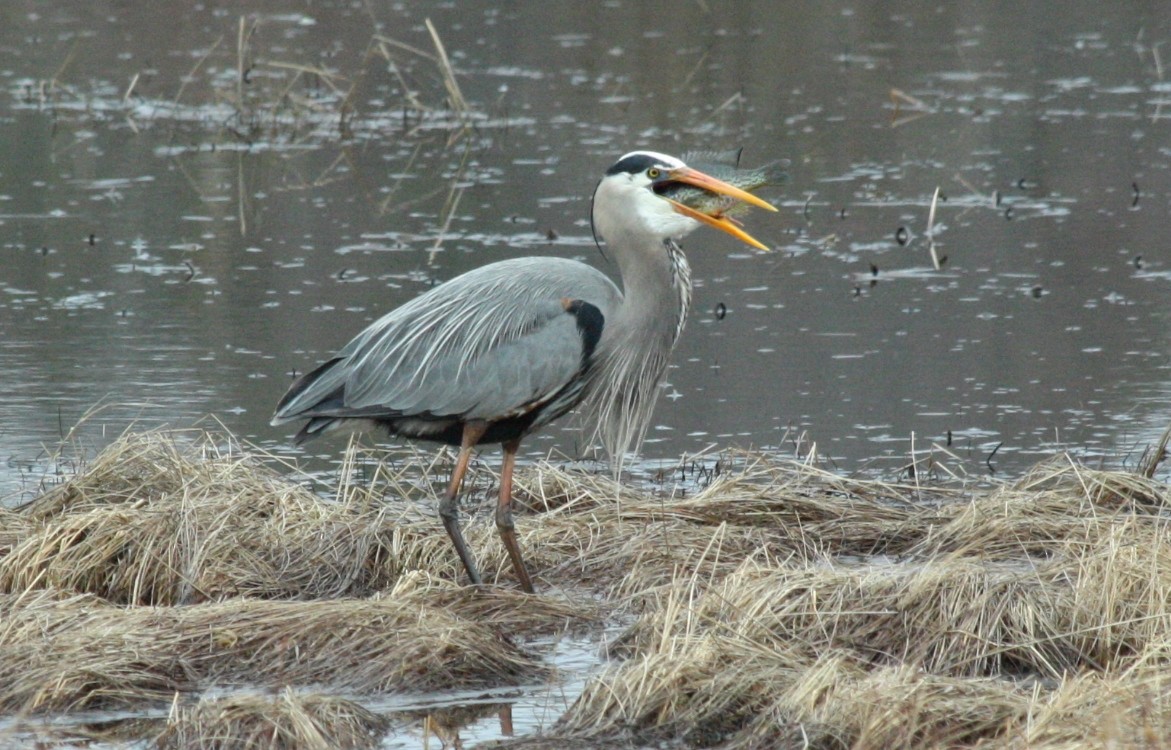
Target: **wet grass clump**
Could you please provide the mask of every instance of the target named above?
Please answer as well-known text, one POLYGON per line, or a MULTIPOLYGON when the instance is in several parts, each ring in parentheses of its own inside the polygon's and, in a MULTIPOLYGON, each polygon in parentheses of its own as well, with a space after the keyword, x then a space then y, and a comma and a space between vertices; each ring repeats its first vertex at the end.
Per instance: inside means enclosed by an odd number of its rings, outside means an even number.
POLYGON ((260 747, 282 750, 320 749, 359 750, 379 747, 390 722, 350 700, 318 695, 298 695, 289 689, 276 696, 242 696, 201 700, 193 705, 178 708, 168 719, 165 729, 155 741, 159 750, 217 750, 244 747, 260 747))
POLYGON ((385 717, 363 706, 361 696, 466 688, 489 689, 557 679, 531 636, 626 623, 606 647, 606 663, 540 736, 500 740, 500 746, 784 748, 1163 746, 1171 741, 1171 692, 1165 676, 1171 654, 1171 493, 1153 474, 1092 470, 1060 456, 1012 482, 934 487, 849 479, 810 466, 751 455, 725 457, 725 469, 702 489, 651 492, 541 463, 517 475, 518 533, 542 594, 517 593, 492 523, 493 475, 477 468, 467 535, 491 585, 464 587, 459 564, 434 513, 433 463, 382 464, 361 484, 345 480, 331 499, 284 478, 288 472, 215 436, 151 433, 125 436, 71 480, 0 519, 0 709, 30 716, 66 716, 82 709, 169 710, 152 735, 162 746, 213 747, 228 737, 242 747, 353 746, 385 732, 385 717), (224 690, 265 691, 262 696, 213 695, 224 690))
MULTIPOLYGON (((311 602, 236 599, 183 607, 117 607, 90 595, 65 596, 46 591, 4 596, 0 605, 5 631, 0 642, 0 709, 43 712, 87 709, 130 710, 148 703, 169 701, 176 692, 193 694, 215 686, 251 686, 322 685, 335 690, 366 693, 489 687, 542 677, 547 671, 538 658, 505 636, 506 623, 481 615, 486 607, 478 602, 461 616, 458 596, 441 597, 438 607, 431 600, 432 586, 412 586, 410 581, 379 598, 323 600, 311 602)), ((540 604, 527 605, 540 618, 540 604)))

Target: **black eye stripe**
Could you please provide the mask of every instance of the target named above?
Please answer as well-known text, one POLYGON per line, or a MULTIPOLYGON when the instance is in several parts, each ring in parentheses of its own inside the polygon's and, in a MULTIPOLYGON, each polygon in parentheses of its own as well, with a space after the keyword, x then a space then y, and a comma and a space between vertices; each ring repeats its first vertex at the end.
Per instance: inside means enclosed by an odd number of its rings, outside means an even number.
POLYGON ((613 175, 623 173, 627 173, 632 174, 642 172, 653 167, 663 168, 656 158, 648 154, 642 153, 635 153, 626 156, 614 164, 606 171, 606 175, 613 175))

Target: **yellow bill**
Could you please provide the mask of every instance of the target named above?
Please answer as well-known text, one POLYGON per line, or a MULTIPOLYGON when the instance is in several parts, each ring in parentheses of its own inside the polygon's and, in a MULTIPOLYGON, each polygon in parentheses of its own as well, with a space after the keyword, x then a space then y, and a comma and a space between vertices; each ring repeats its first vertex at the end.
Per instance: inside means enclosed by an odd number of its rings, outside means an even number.
POLYGON ((749 245, 761 250, 767 251, 772 249, 751 236, 732 220, 723 216, 713 216, 699 211, 671 199, 667 199, 672 205, 676 212, 722 231, 749 245))
MULTIPOLYGON (((707 191, 727 196, 748 204, 776 212, 776 208, 762 199, 748 192, 691 167, 680 167, 670 171, 667 176, 668 180, 689 184, 707 191)), ((690 207, 672 199, 666 197, 676 212, 724 232, 751 246, 766 251, 771 249, 742 230, 739 224, 721 215, 711 215, 690 207)))

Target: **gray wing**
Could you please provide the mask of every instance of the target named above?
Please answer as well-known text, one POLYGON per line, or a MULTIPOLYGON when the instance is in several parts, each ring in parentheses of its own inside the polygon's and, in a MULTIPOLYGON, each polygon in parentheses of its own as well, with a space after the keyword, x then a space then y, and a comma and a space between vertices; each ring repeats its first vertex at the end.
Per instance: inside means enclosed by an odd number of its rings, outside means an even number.
POLYGON ((555 393, 577 376, 582 366, 583 345, 576 318, 566 310, 563 300, 584 300, 599 308, 604 318, 622 297, 613 283, 597 270, 578 262, 554 258, 518 258, 481 267, 441 285, 385 315, 352 340, 325 366, 307 376, 309 383, 295 385, 279 406, 273 423, 313 416, 458 416, 463 419, 495 420, 517 415, 555 393))

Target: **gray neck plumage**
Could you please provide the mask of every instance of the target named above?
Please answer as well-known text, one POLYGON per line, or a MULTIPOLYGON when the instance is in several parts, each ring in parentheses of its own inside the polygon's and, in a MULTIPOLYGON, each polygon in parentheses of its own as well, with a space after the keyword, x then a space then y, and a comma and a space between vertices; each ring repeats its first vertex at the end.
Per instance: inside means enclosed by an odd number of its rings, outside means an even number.
POLYGON ((690 268, 682 249, 673 239, 665 239, 654 253, 627 254, 618 260, 622 277, 624 300, 618 312, 621 323, 614 329, 628 339, 639 339, 646 345, 664 342, 669 351, 682 332, 690 304, 692 290, 690 268))
POLYGON ((594 435, 608 451, 616 472, 628 453, 638 451, 649 425, 660 384, 663 380, 672 350, 683 329, 691 298, 690 268, 680 246, 668 238, 653 252, 630 254, 619 259, 624 289, 623 303, 606 322, 594 365, 599 369, 584 413, 596 415, 594 435))

